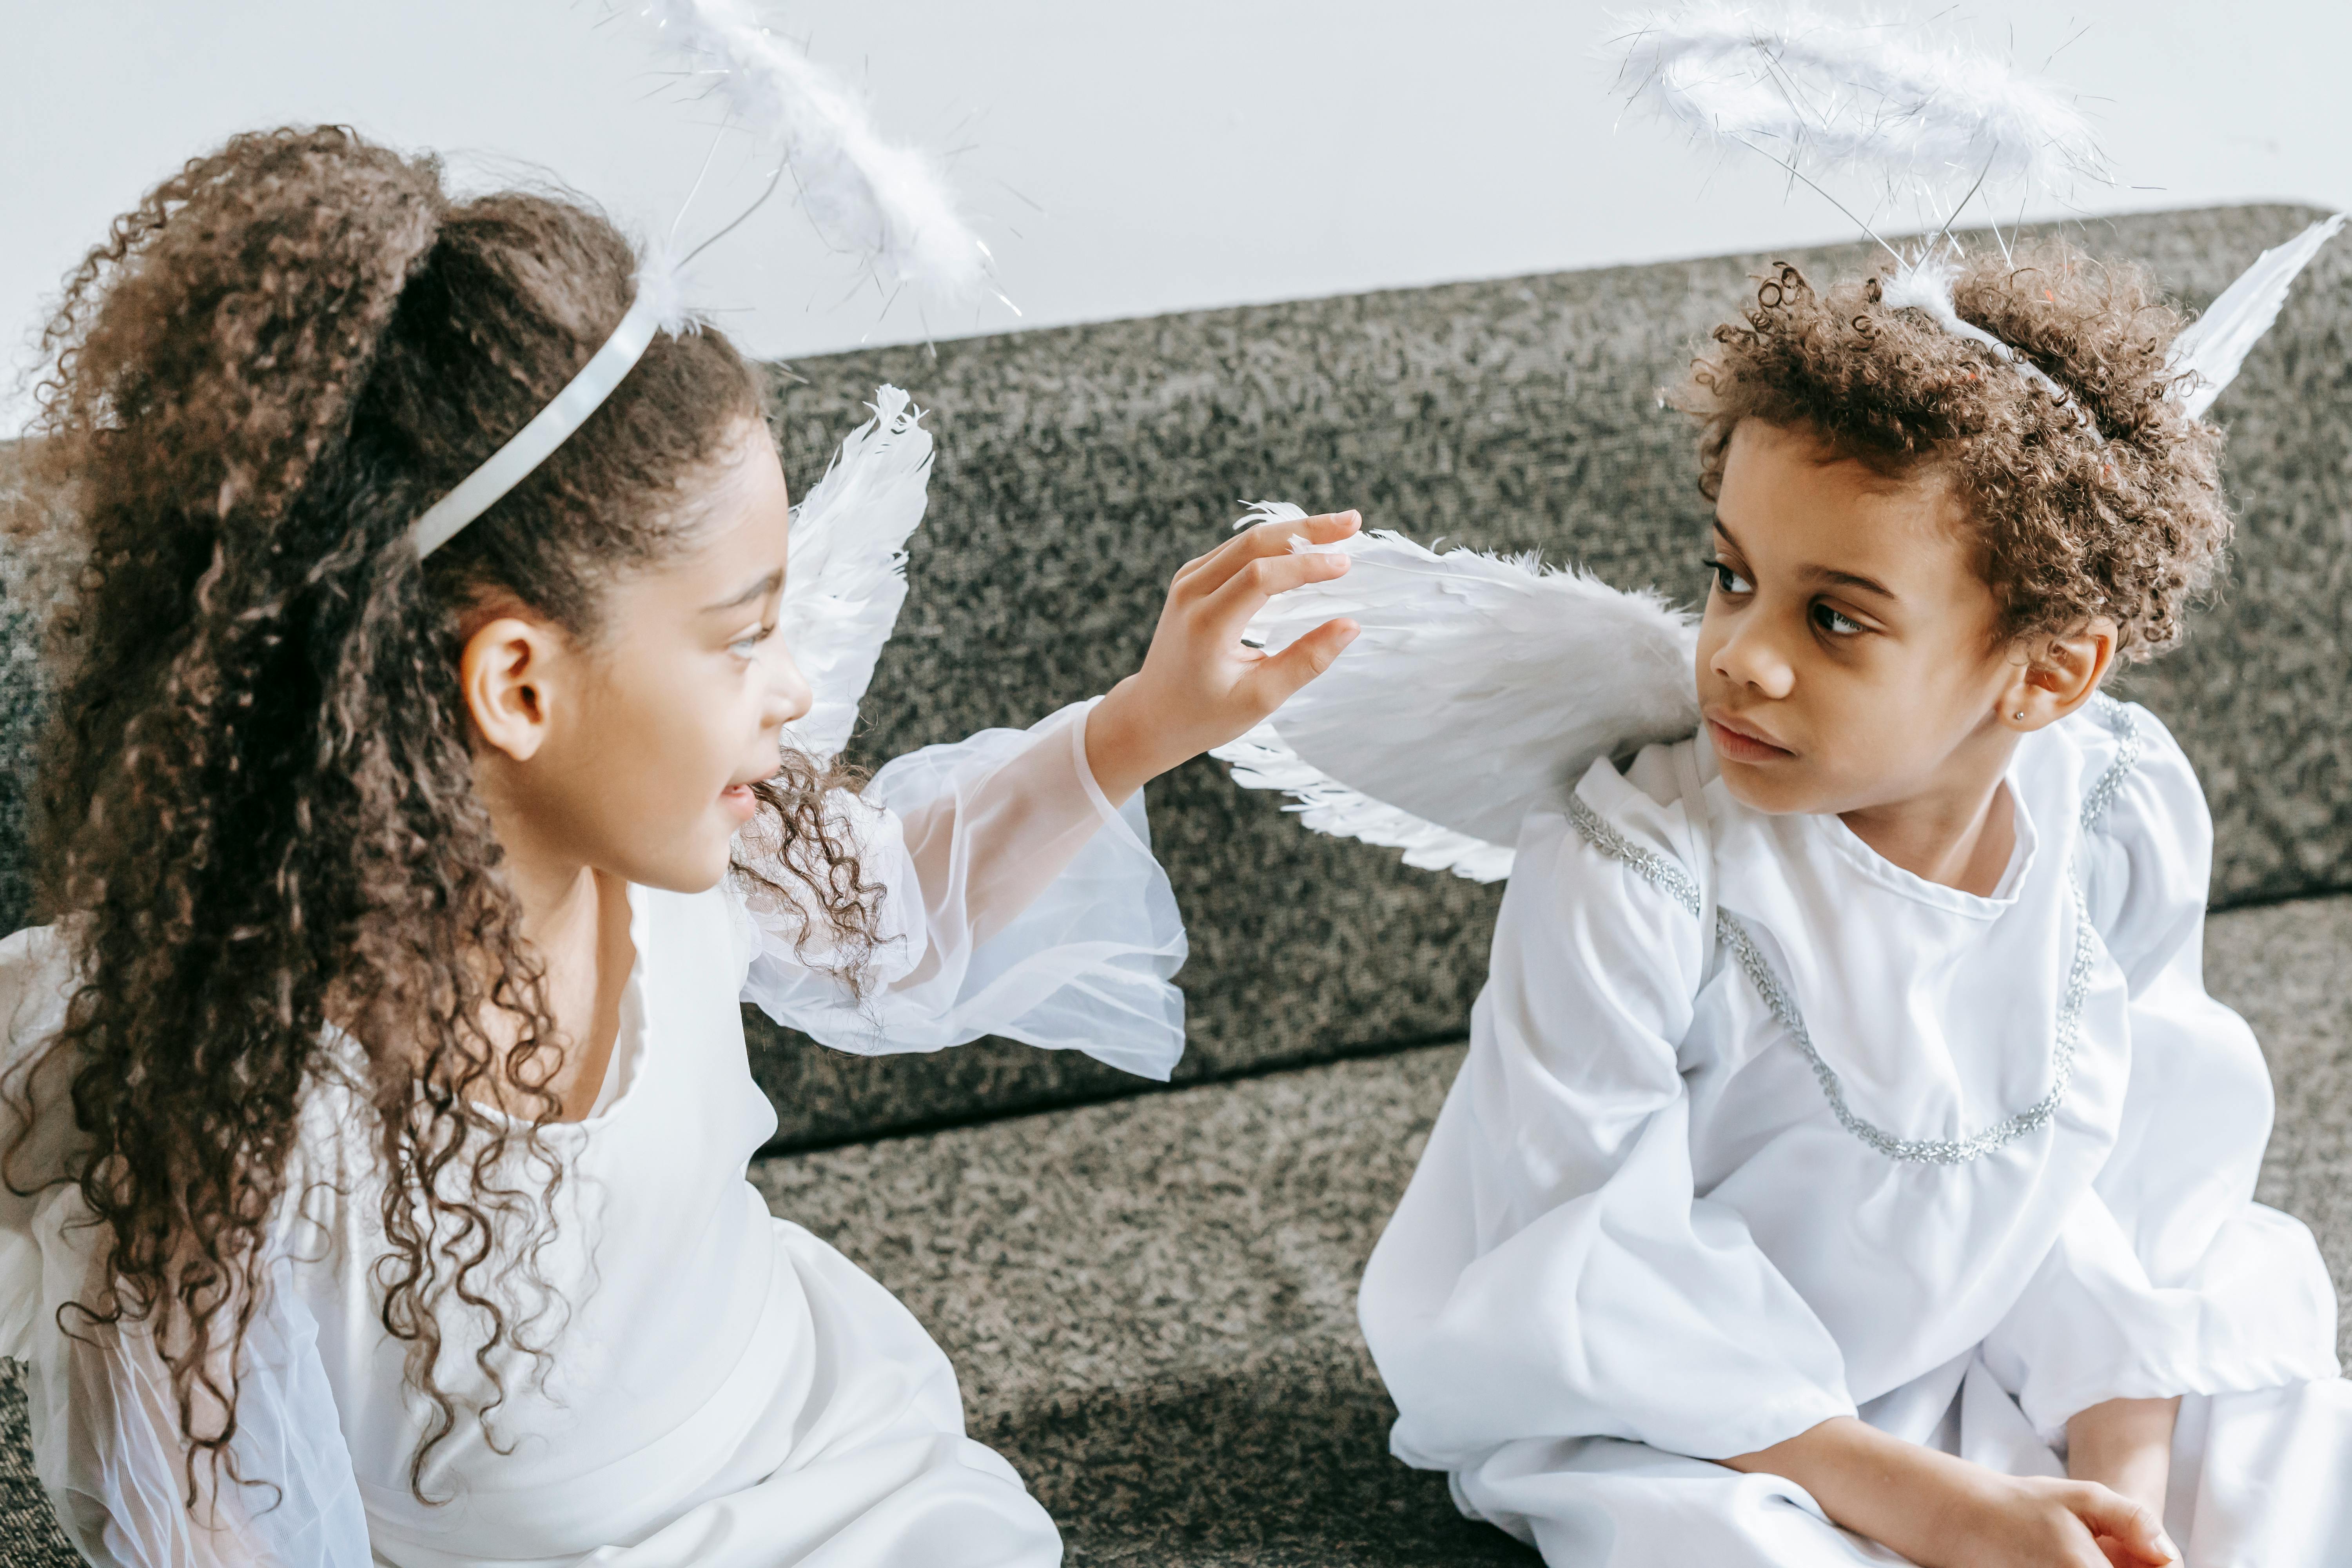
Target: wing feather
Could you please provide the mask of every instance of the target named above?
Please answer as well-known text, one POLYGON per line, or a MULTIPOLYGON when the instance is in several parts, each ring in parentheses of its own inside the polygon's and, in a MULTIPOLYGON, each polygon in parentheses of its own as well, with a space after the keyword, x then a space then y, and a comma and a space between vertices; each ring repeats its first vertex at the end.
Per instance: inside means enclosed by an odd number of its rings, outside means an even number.
POLYGON ((845 439, 824 475, 793 510, 789 537, 789 571, 779 626, 815 699, 810 712, 788 727, 788 742, 820 758, 837 754, 851 736, 859 706, 906 597, 906 543, 923 520, 934 444, 905 391, 887 385, 877 389, 871 418, 845 439))
MULTIPOLYGON (((1461 548, 1439 553, 1390 531, 1374 531, 1327 547, 1353 558, 1347 576, 1280 595, 1250 624, 1249 639, 1274 652, 1337 615, 1355 618, 1363 631, 1339 660, 1256 731, 1214 753, 1234 765, 1237 784, 1290 793, 1306 826, 1404 850, 1407 862, 1488 881, 1506 875, 1520 823, 1530 807, 1570 785, 1595 759, 1692 733, 1697 721, 1694 670, 1696 619, 1652 592, 1621 592, 1583 571, 1548 569, 1532 556, 1507 557, 1461 548)), ((1302 516, 1286 503, 1261 503, 1243 522, 1302 516)))
POLYGON ((1238 740, 1213 751, 1213 755, 1233 764, 1232 778, 1245 788, 1283 791, 1292 796, 1302 825, 1314 831, 1402 850, 1404 863, 1420 869, 1444 870, 1478 882, 1498 881, 1508 875, 1514 850, 1444 828, 1339 784, 1303 761, 1270 724, 1262 724, 1238 740))
POLYGON ((2308 226, 2293 239, 2267 250, 2209 307, 2200 317, 2179 333, 2168 353, 2168 369, 2182 379, 2175 393, 2190 417, 2201 417, 2235 377, 2251 350, 2273 324, 2294 279, 2326 242, 2346 225, 2347 214, 2338 213, 2308 226))

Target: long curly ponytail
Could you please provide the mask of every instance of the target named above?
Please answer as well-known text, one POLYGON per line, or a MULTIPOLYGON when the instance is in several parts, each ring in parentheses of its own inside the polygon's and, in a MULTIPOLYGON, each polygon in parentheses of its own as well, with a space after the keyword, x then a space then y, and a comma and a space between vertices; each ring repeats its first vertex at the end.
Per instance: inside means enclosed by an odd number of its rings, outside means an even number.
MULTIPOLYGON (((669 548, 666 505, 759 407, 749 370, 719 334, 663 338, 572 440, 425 566, 406 542, 407 523, 535 414, 595 351, 632 299, 635 258, 613 225, 572 200, 514 192, 453 203, 436 166, 325 127, 242 134, 156 186, 72 275, 46 337, 37 462, 62 486, 87 561, 58 623, 62 676, 37 795, 41 902, 69 935, 81 969, 60 1036, 13 1086, 28 1103, 39 1063, 64 1054, 79 1144, 69 1176, 110 1237, 102 1289, 68 1315, 146 1324, 171 1365, 195 1498, 197 1459, 226 1460, 236 1426, 236 1355, 266 1287, 262 1245, 285 1204, 305 1105, 324 1079, 359 1077, 381 1180, 380 1317, 432 1411, 409 1480, 467 1411, 436 1377, 450 1309, 487 1325, 471 1355, 488 1394, 468 1398, 486 1432, 514 1365, 546 1355, 544 1300, 530 1293, 563 1171, 539 1134, 561 1107, 544 1087, 558 1039, 488 816, 473 793, 467 717, 456 682, 457 611, 485 589, 506 591, 577 636, 593 635, 602 584, 669 548), (497 1015, 520 1024, 494 1041, 483 1020, 497 1015)), ((817 911, 861 952, 876 903, 849 848, 824 833, 822 797, 842 776, 794 758, 760 794, 817 911)))

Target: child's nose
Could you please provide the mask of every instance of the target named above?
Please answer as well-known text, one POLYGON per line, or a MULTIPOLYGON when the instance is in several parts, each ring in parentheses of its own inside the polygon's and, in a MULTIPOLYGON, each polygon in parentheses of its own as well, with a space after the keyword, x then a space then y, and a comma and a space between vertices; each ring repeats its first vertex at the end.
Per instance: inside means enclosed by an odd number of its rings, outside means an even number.
POLYGON ((1785 699, 1793 689, 1793 667, 1753 624, 1742 626, 1718 647, 1712 664, 1716 673, 1727 679, 1750 687, 1770 700, 1785 699))
POLYGON ((765 718, 768 727, 779 727, 804 716, 814 705, 813 690, 779 637, 771 637, 762 651, 768 673, 765 718))

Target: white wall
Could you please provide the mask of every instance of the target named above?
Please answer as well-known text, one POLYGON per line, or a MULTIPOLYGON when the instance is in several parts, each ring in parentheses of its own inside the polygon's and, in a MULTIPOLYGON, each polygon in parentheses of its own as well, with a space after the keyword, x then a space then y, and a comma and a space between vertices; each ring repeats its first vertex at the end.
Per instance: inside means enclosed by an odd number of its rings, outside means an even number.
MULTIPOLYGON (((826 62, 866 80, 885 131, 956 153, 956 181, 1000 260, 1004 289, 1034 325, 1849 237, 1846 223, 1804 191, 1787 195, 1768 169, 1696 152, 1651 122, 1619 118, 1599 48, 1611 8, 1581 0, 1192 0, 1176 6, 1122 0, 774 0, 773 14, 826 62)), ((545 167, 645 230, 666 226, 711 141, 711 115, 663 78, 631 15, 610 16, 605 0, 10 0, 0 57, 0 337, 16 367, 60 277, 119 212, 173 164, 240 127, 334 118, 400 144, 446 149, 477 180, 513 159, 545 167)), ((1961 12, 1978 35, 2035 64, 2063 44, 2048 74, 2084 94, 2121 179, 2089 203, 2095 212, 2273 196, 2352 205, 2352 100, 2340 74, 2352 51, 2352 7, 2324 0, 2085 0, 2072 9, 1988 0, 1961 12)), ((781 356, 925 336, 926 322, 882 302, 780 202, 702 268, 703 291, 751 349, 781 356)), ((693 217, 722 219, 746 200, 748 161, 730 143, 693 217)), ((994 304, 928 328, 940 337, 1015 324, 994 304)), ((28 405, 0 398, 0 431, 15 429, 28 405)), ((1948 0, 1904 0, 1895 13, 1942 13, 1948 0)))

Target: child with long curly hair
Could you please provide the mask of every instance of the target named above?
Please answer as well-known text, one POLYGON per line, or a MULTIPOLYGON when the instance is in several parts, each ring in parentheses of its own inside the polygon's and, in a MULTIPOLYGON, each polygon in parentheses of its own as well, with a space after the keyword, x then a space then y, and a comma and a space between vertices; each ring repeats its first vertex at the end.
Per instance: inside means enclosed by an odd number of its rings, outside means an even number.
POLYGON ((1465 1064, 1362 1283, 1360 1322, 1398 1410, 1398 1457, 1450 1474, 1457 1501, 1569 1567, 1806 1568, 1906 1562, 1938 1568, 2093 1568, 2185 1560, 2198 1568, 2326 1568, 2352 1560, 2352 1387, 2337 1377, 2336 1299, 2309 1231, 2252 1198, 2272 1119, 2272 1088, 2252 1032, 2200 980, 2212 826, 2190 763, 2155 715, 2101 693, 2117 665, 2170 647, 2229 540, 2217 429, 2184 406, 2169 354, 2183 322, 2141 274, 2056 243, 1971 259, 1953 280, 1954 328, 1872 275, 1821 290, 1782 266, 1699 357, 1675 400, 1699 419, 1712 584, 1679 689, 1695 693, 1698 733, 1575 770, 1524 816, 1465 1064))
POLYGON ((1103 699, 856 776, 793 750, 784 731, 812 699, 777 631, 791 516, 752 374, 719 332, 660 335, 580 429, 429 558, 411 526, 557 397, 631 309, 638 258, 609 222, 571 201, 516 191, 456 201, 434 164, 327 128, 241 135, 159 184, 76 272, 50 329, 38 461, 58 475, 81 552, 40 785, 42 896, 52 922, 0 943, 5 1193, 0 1193, 0 1349, 27 1363, 37 1460, 63 1527, 94 1563, 477 1564, 1050 1564, 1055 1529, 1001 1457, 964 1438, 954 1373, 908 1311, 831 1248, 766 1210, 744 1171, 776 1123, 748 1070, 739 999, 838 1045, 940 1046, 997 1032, 1135 1063, 1173 1062, 1181 924, 1141 831, 1145 780, 1246 729, 1332 658, 1350 628, 1271 659, 1237 637, 1265 596, 1338 569, 1287 544, 1352 532, 1352 513, 1243 534, 1180 572, 1143 667, 1103 699))

